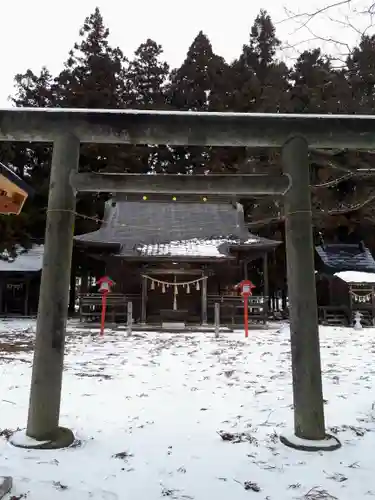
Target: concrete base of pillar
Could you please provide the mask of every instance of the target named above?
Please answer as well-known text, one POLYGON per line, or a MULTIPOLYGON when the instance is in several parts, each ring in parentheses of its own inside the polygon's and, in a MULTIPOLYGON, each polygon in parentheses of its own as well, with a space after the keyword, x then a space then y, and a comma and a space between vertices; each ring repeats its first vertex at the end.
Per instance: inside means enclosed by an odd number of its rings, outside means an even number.
POLYGON ((11 490, 13 485, 13 481, 12 477, 8 476, 0 476, 0 500, 6 496, 11 490))
POLYGON ((281 435, 280 440, 284 445, 297 450, 306 451, 335 451, 341 447, 341 442, 334 436, 327 434, 324 440, 311 440, 303 439, 298 437, 293 434, 289 435, 281 435))
POLYGON ((59 427, 53 439, 47 440, 39 441, 26 435, 26 430, 16 431, 9 439, 10 444, 16 447, 28 449, 42 449, 46 450, 66 448, 72 445, 75 439, 73 432, 69 429, 63 427, 59 427))

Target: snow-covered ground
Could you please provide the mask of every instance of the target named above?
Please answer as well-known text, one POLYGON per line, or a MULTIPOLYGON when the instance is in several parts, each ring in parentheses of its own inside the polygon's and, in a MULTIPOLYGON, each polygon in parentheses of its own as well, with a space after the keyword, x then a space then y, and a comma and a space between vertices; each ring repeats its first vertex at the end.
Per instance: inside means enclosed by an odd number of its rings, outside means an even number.
POLYGON ((219 500, 255 498, 273 500, 306 499, 327 499, 354 500, 375 496, 374 445, 375 417, 372 413, 374 376, 375 329, 357 331, 347 328, 321 328, 322 355, 324 374, 324 390, 327 427, 341 439, 343 447, 336 452, 312 453, 291 450, 279 443, 278 434, 291 428, 293 419, 291 385, 289 332, 286 326, 275 325, 266 330, 251 331, 247 341, 241 332, 223 335, 218 340, 211 334, 138 334, 126 339, 119 331, 107 332, 103 341, 73 327, 69 329, 60 424, 74 429, 78 440, 72 448, 56 451, 23 450, 12 447, 5 439, 8 432, 26 423, 32 355, 30 349, 35 329, 33 322, 3 321, 0 325, 0 434, 0 474, 15 477, 11 499, 46 500, 154 500, 164 497, 181 500, 219 500), (223 440, 219 431, 225 437, 235 437, 234 441, 223 440))

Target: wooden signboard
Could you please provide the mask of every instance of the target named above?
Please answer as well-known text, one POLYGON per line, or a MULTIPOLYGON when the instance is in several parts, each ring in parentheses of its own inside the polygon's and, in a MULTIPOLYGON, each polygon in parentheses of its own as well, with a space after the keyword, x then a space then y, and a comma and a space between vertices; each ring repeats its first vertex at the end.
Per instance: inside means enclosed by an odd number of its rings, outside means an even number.
POLYGON ((32 194, 31 188, 18 176, 10 169, 0 162, 0 214, 12 214, 19 215, 28 196, 32 194))

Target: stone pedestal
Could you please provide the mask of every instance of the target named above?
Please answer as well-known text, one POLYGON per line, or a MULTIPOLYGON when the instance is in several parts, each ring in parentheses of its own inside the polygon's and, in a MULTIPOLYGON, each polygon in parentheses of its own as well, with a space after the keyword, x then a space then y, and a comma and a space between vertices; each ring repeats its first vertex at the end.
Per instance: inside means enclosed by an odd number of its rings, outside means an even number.
POLYGON ((8 476, 0 476, 0 500, 6 496, 11 490, 13 485, 13 481, 12 477, 8 476))

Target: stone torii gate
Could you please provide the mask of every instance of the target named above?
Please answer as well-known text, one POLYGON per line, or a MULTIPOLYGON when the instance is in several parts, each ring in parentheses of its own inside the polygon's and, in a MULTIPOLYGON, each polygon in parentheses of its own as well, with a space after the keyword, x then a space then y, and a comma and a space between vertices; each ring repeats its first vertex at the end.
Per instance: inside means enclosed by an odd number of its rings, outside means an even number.
POLYGON ((29 407, 26 435, 35 439, 31 444, 15 438, 13 444, 26 447, 53 448, 68 446, 75 439, 72 432, 59 426, 60 403, 73 236, 76 190, 182 194, 230 195, 253 196, 258 194, 285 195, 287 266, 290 312, 294 411, 294 435, 280 438, 286 445, 303 449, 337 449, 341 444, 325 432, 315 282, 309 178, 309 147, 330 148, 375 149, 375 116, 211 113, 114 110, 55 109, 0 109, 0 141, 53 142, 53 151, 45 242, 45 246, 29 407), (78 172, 80 143, 153 144, 212 146, 281 147, 284 176, 258 176, 199 175, 195 176, 86 174, 78 172))

